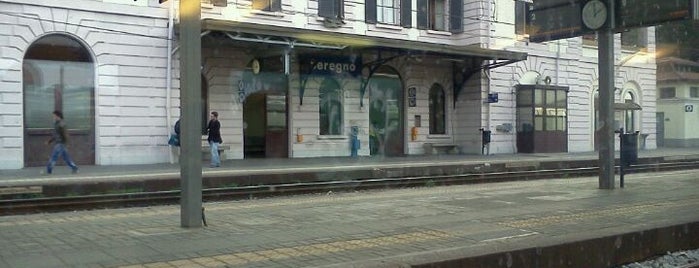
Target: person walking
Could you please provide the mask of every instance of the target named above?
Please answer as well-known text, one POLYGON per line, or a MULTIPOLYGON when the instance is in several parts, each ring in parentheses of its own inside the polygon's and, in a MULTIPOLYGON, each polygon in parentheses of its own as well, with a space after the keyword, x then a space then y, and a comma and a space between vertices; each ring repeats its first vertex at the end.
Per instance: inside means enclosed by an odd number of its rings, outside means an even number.
POLYGON ((219 144, 223 142, 221 137, 220 130, 221 125, 218 119, 218 114, 215 110, 210 113, 210 120, 208 123, 207 128, 208 136, 207 140, 210 146, 211 154, 211 160, 210 167, 214 168, 215 167, 220 167, 220 157, 218 149, 219 148, 219 144))
POLYGON ((76 164, 72 161, 68 152, 66 146, 68 139, 66 128, 65 124, 63 120, 63 114, 60 110, 56 110, 52 113, 54 121, 54 126, 51 138, 47 142, 47 144, 53 144, 52 150, 46 169, 46 174, 52 174, 53 169, 59 156, 62 157, 66 164, 72 169, 72 173, 78 173, 78 168, 76 164))

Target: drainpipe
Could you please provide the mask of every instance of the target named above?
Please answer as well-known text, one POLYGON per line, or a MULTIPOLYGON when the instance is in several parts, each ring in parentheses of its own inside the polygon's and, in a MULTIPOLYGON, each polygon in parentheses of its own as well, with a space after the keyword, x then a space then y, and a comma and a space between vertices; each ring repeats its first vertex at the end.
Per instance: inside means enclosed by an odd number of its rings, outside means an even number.
POLYGON ((560 54, 561 48, 560 50, 561 45, 560 44, 561 40, 556 40, 557 44, 556 61, 556 68, 555 66, 556 72, 555 71, 556 76, 555 85, 559 85, 559 76, 560 70, 559 72, 560 64, 560 54))
MULTIPOLYGON (((168 134, 172 128, 171 111, 171 99, 172 77, 172 40, 173 36, 174 24, 175 1, 169 1, 168 24, 167 52, 166 75, 166 123, 168 134)), ((174 163, 174 156, 171 151, 169 154, 169 161, 171 164, 174 163)))

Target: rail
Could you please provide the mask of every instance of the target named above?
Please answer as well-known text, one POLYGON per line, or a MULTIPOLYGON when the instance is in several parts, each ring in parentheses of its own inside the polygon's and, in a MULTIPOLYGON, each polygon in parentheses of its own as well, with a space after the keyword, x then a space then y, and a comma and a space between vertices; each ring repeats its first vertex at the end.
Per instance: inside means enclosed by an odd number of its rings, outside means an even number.
MULTIPOLYGON (((408 187, 442 185, 471 184, 478 183, 560 178, 568 178, 597 175, 598 167, 575 168, 523 171, 461 174, 455 175, 443 175, 391 178, 360 179, 331 181, 290 183, 248 186, 209 188, 203 190, 203 198, 205 202, 224 200, 231 200, 258 197, 324 192, 334 190, 360 190, 396 187, 408 187)), ((146 206, 160 204, 176 204, 180 198, 180 190, 169 190, 165 191, 109 194, 74 196, 16 199, 0 201, 0 215, 11 215, 36 213, 126 207, 146 206)), ((699 168, 699 161, 687 161, 683 162, 660 163, 636 165, 629 169, 629 173, 651 172, 677 170, 694 169, 699 168)))

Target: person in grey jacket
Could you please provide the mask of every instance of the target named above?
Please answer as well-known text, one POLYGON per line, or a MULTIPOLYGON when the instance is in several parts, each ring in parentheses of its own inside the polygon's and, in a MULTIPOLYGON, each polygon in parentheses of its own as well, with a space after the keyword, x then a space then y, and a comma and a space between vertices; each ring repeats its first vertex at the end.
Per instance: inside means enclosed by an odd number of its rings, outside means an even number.
POLYGON ((66 147, 67 142, 68 138, 62 112, 58 110, 53 111, 54 125, 52 136, 47 142, 47 144, 53 144, 53 148, 48 162, 46 168, 47 174, 51 174, 59 156, 63 158, 67 165, 71 168, 73 173, 77 173, 78 169, 77 165, 72 161, 66 147))

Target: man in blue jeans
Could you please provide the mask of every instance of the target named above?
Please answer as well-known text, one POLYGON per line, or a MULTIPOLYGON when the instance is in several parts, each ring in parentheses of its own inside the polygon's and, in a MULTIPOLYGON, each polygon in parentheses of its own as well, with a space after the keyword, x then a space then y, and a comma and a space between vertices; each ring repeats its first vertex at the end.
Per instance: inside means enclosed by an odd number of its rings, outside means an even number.
POLYGON ((63 115, 61 111, 57 110, 53 112, 54 126, 51 138, 46 142, 49 144, 53 143, 53 148, 46 169, 47 174, 51 174, 57 160, 60 155, 66 163, 72 170, 73 174, 78 172, 78 168, 75 164, 71 159, 65 145, 66 145, 67 141, 67 136, 65 124, 63 121, 63 115))
POLYGON ((219 144, 222 143, 222 140, 220 132, 220 128, 221 126, 218 120, 218 114, 216 111, 212 111, 210 115, 210 120, 207 127, 208 135, 207 139, 210 146, 211 154, 211 160, 210 167, 214 168, 216 167, 220 167, 220 158, 218 150, 219 144))

